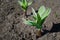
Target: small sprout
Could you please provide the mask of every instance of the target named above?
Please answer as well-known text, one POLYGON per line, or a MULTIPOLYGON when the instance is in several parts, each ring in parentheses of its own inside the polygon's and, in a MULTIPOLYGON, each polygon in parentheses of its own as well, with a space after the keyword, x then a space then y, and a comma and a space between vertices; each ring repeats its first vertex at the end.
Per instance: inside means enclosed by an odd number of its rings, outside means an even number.
POLYGON ((29 2, 28 4, 27 0, 21 0, 23 1, 18 1, 18 2, 24 11, 24 12, 27 11, 28 6, 32 4, 32 2, 29 2))
POLYGON ((41 35, 42 25, 44 22, 46 18, 47 18, 51 11, 51 8, 47 8, 47 9, 43 6, 41 6, 38 11, 39 12, 35 12, 35 11, 32 7, 33 17, 34 20, 33 21, 29 20, 27 20, 23 18, 23 23, 28 24, 26 25, 34 26, 38 29, 36 33, 37 37, 40 37, 41 35))
POLYGON ((51 9, 49 8, 46 9, 44 6, 41 6, 38 11, 37 14, 33 8, 32 7, 33 17, 34 21, 23 19, 23 22, 28 25, 35 26, 36 28, 41 30, 42 29, 42 25, 44 22, 46 18, 47 18, 51 11, 51 9))

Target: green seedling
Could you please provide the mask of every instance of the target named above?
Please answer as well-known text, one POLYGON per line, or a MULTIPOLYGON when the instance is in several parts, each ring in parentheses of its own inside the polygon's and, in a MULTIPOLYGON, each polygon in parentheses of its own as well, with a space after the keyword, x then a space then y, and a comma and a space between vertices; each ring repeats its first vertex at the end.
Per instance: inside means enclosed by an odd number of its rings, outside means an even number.
POLYGON ((23 19, 23 23, 27 24, 28 25, 34 26, 38 29, 42 29, 42 25, 44 22, 46 18, 47 18, 51 11, 51 9, 49 8, 46 9, 44 6, 41 6, 38 11, 37 14, 33 8, 32 7, 33 17, 34 21, 23 19))
POLYGON ((23 23, 28 24, 26 25, 34 26, 41 31, 42 27, 42 25, 44 22, 46 18, 47 18, 51 11, 51 8, 47 8, 47 9, 43 6, 41 6, 38 11, 39 12, 35 12, 35 11, 32 7, 33 17, 34 20, 33 21, 29 20, 27 20, 23 18, 23 23))
POLYGON ((28 4, 27 0, 20 0, 22 1, 18 1, 18 2, 22 8, 25 13, 25 15, 28 7, 28 6, 32 4, 32 2, 29 2, 28 4))

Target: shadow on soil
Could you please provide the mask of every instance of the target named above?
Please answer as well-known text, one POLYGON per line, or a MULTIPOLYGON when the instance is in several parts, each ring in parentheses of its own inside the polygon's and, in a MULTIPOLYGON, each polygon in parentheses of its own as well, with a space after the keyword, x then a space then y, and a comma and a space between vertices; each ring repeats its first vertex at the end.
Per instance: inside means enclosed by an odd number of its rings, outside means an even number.
POLYGON ((42 36, 46 34, 47 33, 59 32, 60 32, 60 23, 56 24, 53 23, 53 26, 51 30, 50 31, 46 30, 42 30, 44 31, 42 34, 42 36))

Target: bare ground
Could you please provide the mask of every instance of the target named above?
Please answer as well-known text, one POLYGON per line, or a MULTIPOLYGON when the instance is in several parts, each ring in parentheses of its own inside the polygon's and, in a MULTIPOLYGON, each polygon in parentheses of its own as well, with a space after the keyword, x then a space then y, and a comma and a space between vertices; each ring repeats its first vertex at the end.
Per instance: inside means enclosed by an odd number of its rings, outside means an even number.
POLYGON ((27 17, 30 18, 31 18, 31 9, 32 6, 35 10, 39 10, 37 9, 42 5, 44 5, 46 7, 50 7, 52 9, 51 13, 48 17, 43 25, 44 27, 43 26, 44 32, 43 34, 42 32, 42 36, 38 38, 36 36, 36 28, 31 26, 26 25, 22 23, 22 18, 24 17, 23 14, 24 13, 20 6, 17 2, 19 0, 0 0, 0 40, 60 40, 60 0, 33 0, 33 4, 30 6, 28 8, 27 14, 30 15, 30 16, 27 17))

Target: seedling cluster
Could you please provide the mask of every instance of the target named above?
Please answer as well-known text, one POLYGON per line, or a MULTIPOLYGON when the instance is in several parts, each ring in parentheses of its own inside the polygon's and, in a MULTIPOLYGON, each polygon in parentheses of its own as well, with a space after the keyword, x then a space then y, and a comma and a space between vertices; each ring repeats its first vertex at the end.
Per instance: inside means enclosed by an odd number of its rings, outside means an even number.
MULTIPOLYGON (((45 8, 45 6, 41 6, 38 10, 38 12, 34 12, 36 11, 32 8, 33 18, 35 20, 31 21, 33 20, 27 20, 23 18, 23 23, 31 26, 35 26, 36 28, 41 30, 42 29, 42 25, 47 17, 48 17, 51 11, 51 8, 45 8)), ((21 0, 23 1, 18 1, 18 2, 22 8, 25 13, 25 16, 27 11, 28 6, 32 4, 32 2, 28 3, 27 0, 21 0)))
POLYGON ((43 6, 41 6, 38 11, 37 14, 33 8, 32 7, 33 17, 34 21, 23 19, 24 23, 28 25, 35 26, 36 28, 41 30, 42 29, 42 25, 44 22, 46 18, 47 18, 51 11, 51 8, 47 8, 47 9, 43 6))

